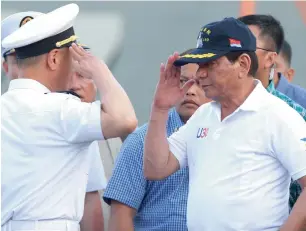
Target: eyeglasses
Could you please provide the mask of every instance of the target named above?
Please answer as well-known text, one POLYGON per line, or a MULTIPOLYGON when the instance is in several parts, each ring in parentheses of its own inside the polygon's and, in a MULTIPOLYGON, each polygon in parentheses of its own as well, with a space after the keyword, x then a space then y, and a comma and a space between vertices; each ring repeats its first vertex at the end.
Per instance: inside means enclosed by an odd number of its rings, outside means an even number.
POLYGON ((258 49, 270 52, 276 52, 274 50, 262 48, 260 47, 256 47, 256 49, 258 49))

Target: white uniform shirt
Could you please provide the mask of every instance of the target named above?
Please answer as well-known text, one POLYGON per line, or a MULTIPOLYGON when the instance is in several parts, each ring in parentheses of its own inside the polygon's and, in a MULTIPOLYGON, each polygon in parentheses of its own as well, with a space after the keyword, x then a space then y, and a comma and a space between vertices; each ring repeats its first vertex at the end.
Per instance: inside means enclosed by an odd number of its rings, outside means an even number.
POLYGON ((1 185, 2 199, 1 203, 2 207, 1 221, 3 225, 8 219, 21 220, 66 219, 80 221, 83 214, 85 194, 90 162, 90 148, 93 141, 103 139, 100 116, 100 103, 83 103, 76 96, 59 93, 52 93, 44 86, 36 81, 28 79, 18 79, 10 82, 9 90, 1 96, 1 114, 2 124, 1 129, 2 147, 1 151, 2 157, 2 180, 1 185))
POLYGON ((96 191, 103 190, 106 188, 107 182, 101 158, 98 141, 94 141, 90 146, 89 151, 90 156, 91 154, 91 159, 89 168, 88 179, 87 185, 86 192, 91 192, 96 191))
POLYGON ((284 102, 266 91, 260 82, 256 81, 257 85, 245 102, 233 113, 221 122, 221 114, 220 105, 214 102, 201 106, 186 124, 169 138, 169 146, 171 151, 177 158, 181 167, 188 165, 190 176, 187 215, 188 230, 224 231, 235 230, 261 230, 277 231, 287 218, 289 209, 288 205, 290 177, 296 180, 306 175, 306 147, 303 141, 306 136, 306 125, 302 117, 284 102))

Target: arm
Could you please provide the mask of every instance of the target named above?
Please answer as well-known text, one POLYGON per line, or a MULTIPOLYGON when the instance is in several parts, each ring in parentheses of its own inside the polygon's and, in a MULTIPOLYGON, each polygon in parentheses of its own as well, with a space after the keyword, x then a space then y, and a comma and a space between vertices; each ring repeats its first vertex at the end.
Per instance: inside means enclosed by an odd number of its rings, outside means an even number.
POLYGON ((170 56, 166 65, 162 64, 160 70, 160 78, 156 89, 147 133, 145 138, 144 157, 143 165, 144 169, 144 174, 147 179, 154 180, 158 180, 166 178, 175 172, 181 167, 186 166, 187 162, 186 144, 183 132, 177 133, 179 134, 168 141, 166 135, 166 124, 168 116, 168 110, 179 102, 184 96, 188 90, 193 84, 193 80, 189 81, 181 87, 180 85, 180 68, 174 66, 173 64, 178 57, 178 53, 174 53, 174 55, 170 56))
MULTIPOLYGON (((282 164, 286 168, 293 180, 299 180, 302 187, 306 187, 306 124, 301 116, 291 109, 286 111, 285 113, 279 111, 271 123, 272 139, 272 148, 274 155, 282 164)), ((306 218, 306 192, 304 189, 293 208, 288 219, 281 228, 281 231, 300 231, 305 230, 306 218)))
POLYGON ((75 62, 73 62, 75 70, 83 77, 93 79, 99 91, 101 103, 100 119, 101 129, 103 132, 104 138, 106 139, 124 136, 134 131, 137 125, 137 119, 132 104, 124 90, 111 73, 106 64, 80 47, 73 43, 69 50, 75 62))
POLYGON ((107 184, 107 180, 105 174, 100 153, 99 145, 97 141, 93 141, 89 148, 90 162, 88 174, 88 180, 87 185, 86 192, 90 192, 102 190, 105 190, 107 184))
POLYGON ((88 179, 85 199, 84 214, 82 219, 80 223, 81 231, 104 231, 104 223, 103 212, 101 204, 100 195, 99 190, 104 190, 107 183, 100 155, 99 147, 97 142, 93 142, 89 147, 90 163, 88 175, 88 179))
POLYGON ((147 179, 154 180, 163 179, 169 176, 175 172, 180 168, 180 164, 174 155, 170 151, 168 142, 167 138, 166 125, 168 117, 168 111, 160 111, 153 107, 150 120, 148 126, 148 130, 145 138, 144 153, 144 159, 143 163, 144 167, 144 174, 147 179))
POLYGON ((299 182, 303 189, 302 193, 301 193, 296 202, 287 221, 286 222, 282 227, 280 231, 306 231, 306 214, 305 210, 306 206, 306 189, 305 191, 306 185, 306 176, 305 176, 301 178, 300 177, 299 182))
POLYGON ((134 231, 134 226, 133 222, 134 216, 135 216, 137 211, 133 208, 114 200, 112 200, 111 203, 111 211, 109 223, 109 230, 107 231, 134 231))
POLYGON ((145 132, 142 128, 128 136, 122 146, 117 158, 113 172, 103 196, 104 201, 111 206, 111 211, 109 223, 109 231, 118 231, 133 230, 133 219, 142 202, 146 192, 147 181, 145 179, 143 175, 142 165, 143 147, 143 139, 141 138, 143 134, 139 136, 138 132, 145 132))
POLYGON ((94 77, 94 80, 98 89, 100 93, 101 107, 101 119, 102 129, 105 139, 113 138, 117 137, 126 136, 132 132, 137 126, 137 119, 134 110, 133 106, 124 90, 114 77, 108 68, 105 63, 101 63, 101 76, 105 76, 105 78, 101 78, 100 76, 94 77))
POLYGON ((82 219, 80 223, 81 231, 103 231, 104 229, 104 221, 101 203, 100 196, 98 191, 94 191, 96 192, 87 192, 85 197, 85 201, 84 214, 82 219))

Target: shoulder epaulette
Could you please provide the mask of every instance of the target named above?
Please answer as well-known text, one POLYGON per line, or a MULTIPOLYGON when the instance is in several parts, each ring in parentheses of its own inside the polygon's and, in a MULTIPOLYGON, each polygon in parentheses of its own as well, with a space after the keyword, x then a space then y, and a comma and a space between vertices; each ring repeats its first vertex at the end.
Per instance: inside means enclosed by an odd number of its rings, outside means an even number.
MULTIPOLYGON (((59 93, 70 94, 75 96, 79 98, 81 98, 78 94, 72 91, 59 91, 55 92, 49 92, 52 93, 59 93)), ((44 93, 47 94, 49 93, 44 93)))

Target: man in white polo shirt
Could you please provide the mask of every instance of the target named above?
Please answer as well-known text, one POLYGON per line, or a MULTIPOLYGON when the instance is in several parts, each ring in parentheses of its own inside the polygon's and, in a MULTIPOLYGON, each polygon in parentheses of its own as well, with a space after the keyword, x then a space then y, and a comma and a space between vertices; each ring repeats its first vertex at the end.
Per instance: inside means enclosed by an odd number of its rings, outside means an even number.
MULTIPOLYGON (((89 230, 94 231, 99 231, 103 230, 104 219, 103 216, 99 191, 100 190, 105 190, 107 182, 104 171, 97 142, 93 142, 89 150, 91 156, 90 165, 90 169, 88 173, 88 179, 86 191, 84 210, 84 214, 80 223, 81 229, 83 231, 89 230)), ((21 12, 10 15, 1 21, 1 41, 6 37, 31 20, 43 14, 40 12, 28 11, 26 12, 21 12)), ((81 98, 85 102, 94 102, 96 95, 96 89, 92 80, 80 77, 77 73, 73 73, 73 76, 70 89, 74 90, 81 98)), ((1 54, 4 60, 2 66, 9 80, 17 79, 19 72, 15 51, 14 49, 8 50, 1 46, 1 54)), ((89 47, 82 46, 86 49, 89 47)), ((71 93, 67 91, 66 93, 71 93)))
POLYGON ((147 178, 153 180, 165 178, 187 165, 189 166, 189 189, 187 215, 187 222, 188 230, 226 231, 230 230, 283 231, 304 230, 306 226, 306 197, 305 190, 301 195, 288 218, 289 209, 288 205, 290 177, 300 182, 302 186, 306 187, 306 124, 301 116, 283 101, 268 93, 259 81, 253 78, 258 67, 257 58, 255 54, 256 46, 256 39, 246 25, 233 18, 225 18, 224 20, 208 24, 201 29, 197 43, 197 48, 182 57, 178 57, 177 53, 169 57, 167 64, 162 64, 160 74, 160 80, 157 86, 151 112, 151 116, 145 141, 144 156, 144 173, 147 178), (202 80, 202 85, 207 97, 215 101, 201 106, 184 126, 170 137, 166 139, 166 128, 167 110, 180 100, 186 91, 194 83, 190 80, 181 89, 179 85, 179 67, 188 63, 199 63, 199 69, 197 74, 202 80))
POLYGON ((137 125, 137 121, 134 110, 130 101, 123 89, 103 62, 75 44, 76 38, 73 27, 73 23, 79 11, 77 4, 70 4, 29 21, 2 41, 2 46, 6 49, 15 49, 19 71, 19 78, 11 81, 8 91, 1 96, 2 181, 1 186, 1 226, 1 230, 66 230, 77 231, 83 214, 85 195, 90 163, 90 148, 93 141, 126 135, 134 130, 137 125), (74 70, 85 78, 93 79, 100 93, 101 101, 90 103, 81 102, 79 98, 71 94, 55 93, 67 90, 71 81, 73 66, 74 70))

